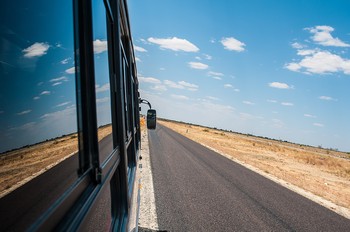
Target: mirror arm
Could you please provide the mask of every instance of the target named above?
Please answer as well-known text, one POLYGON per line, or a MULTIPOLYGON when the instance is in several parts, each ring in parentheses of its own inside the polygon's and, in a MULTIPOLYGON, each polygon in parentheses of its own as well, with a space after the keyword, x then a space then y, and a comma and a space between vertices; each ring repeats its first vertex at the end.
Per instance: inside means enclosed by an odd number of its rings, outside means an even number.
POLYGON ((149 108, 152 109, 151 104, 150 102, 144 99, 139 98, 139 103, 142 104, 140 103, 147 104, 148 104, 149 108))

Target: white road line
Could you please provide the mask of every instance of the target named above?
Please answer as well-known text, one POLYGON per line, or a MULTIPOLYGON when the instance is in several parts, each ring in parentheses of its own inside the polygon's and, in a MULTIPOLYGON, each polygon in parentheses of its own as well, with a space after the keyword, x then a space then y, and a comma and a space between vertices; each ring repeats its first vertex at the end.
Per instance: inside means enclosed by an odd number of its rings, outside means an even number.
POLYGON ((138 163, 142 165, 138 169, 140 173, 141 181, 140 204, 139 227, 145 228, 153 230, 159 230, 157 218, 153 181, 149 151, 148 134, 146 129, 142 134, 141 143, 141 150, 142 160, 138 163))

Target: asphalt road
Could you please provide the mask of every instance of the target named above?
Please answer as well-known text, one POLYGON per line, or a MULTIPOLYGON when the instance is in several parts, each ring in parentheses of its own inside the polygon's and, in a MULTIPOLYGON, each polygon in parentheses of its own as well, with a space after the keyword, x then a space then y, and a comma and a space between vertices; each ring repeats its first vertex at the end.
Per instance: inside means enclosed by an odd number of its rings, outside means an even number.
POLYGON ((163 126, 158 124, 157 129, 153 131, 149 130, 149 138, 150 152, 159 230, 164 231, 338 231, 350 231, 350 220, 343 217, 289 190, 206 148, 163 126))

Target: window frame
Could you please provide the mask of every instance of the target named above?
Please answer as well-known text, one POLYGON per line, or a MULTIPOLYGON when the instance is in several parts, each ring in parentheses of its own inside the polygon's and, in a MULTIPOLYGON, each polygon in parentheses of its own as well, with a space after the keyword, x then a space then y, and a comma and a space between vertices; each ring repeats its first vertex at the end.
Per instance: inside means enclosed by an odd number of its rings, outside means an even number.
MULTIPOLYGON (((131 193, 135 190, 134 185, 137 160, 140 146, 140 130, 139 122, 134 117, 139 115, 138 95, 138 84, 134 52, 132 45, 126 0, 102 0, 106 9, 109 73, 112 119, 113 151, 102 163, 99 156, 97 115, 93 42, 92 0, 72 0, 73 10, 73 15, 75 58, 75 73, 78 144, 78 178, 60 193, 58 199, 44 207, 43 211, 33 215, 31 209, 23 209, 32 218, 25 223, 28 230, 35 231, 70 230, 74 231, 83 228, 87 221, 96 215, 92 209, 102 200, 102 192, 109 188, 111 207, 110 212, 113 218, 111 228, 115 231, 125 231, 129 217, 129 211, 131 203, 131 193), (125 69, 125 76, 123 76, 123 58, 128 65, 125 69), (125 34, 126 48, 122 46, 121 40, 125 34)), ((55 175, 68 164, 63 162, 39 177, 39 179, 48 175, 55 175)), ((20 195, 10 194, 11 200, 14 204, 12 208, 16 210, 21 209, 20 195)), ((13 218, 12 225, 21 220, 22 215, 18 218, 13 218)))

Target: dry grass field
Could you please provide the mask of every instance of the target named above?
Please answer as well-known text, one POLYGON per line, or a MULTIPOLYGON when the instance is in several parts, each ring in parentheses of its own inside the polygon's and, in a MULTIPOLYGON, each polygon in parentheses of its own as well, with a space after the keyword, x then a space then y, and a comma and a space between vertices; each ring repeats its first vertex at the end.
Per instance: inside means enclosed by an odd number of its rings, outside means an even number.
POLYGON ((344 207, 350 210, 350 155, 346 153, 290 143, 247 135, 213 129, 170 121, 158 120, 159 123, 195 141, 207 146, 240 162, 256 168, 261 171, 314 194, 322 198, 334 203, 338 206, 344 207))
MULTIPOLYGON (((77 153, 78 149, 78 138, 77 134, 71 134, 55 139, 19 149, 5 153, 0 155, 0 198, 22 185, 49 169, 71 156, 77 153)), ((98 131, 98 140, 101 140, 112 132, 111 125, 100 127, 98 131)))

